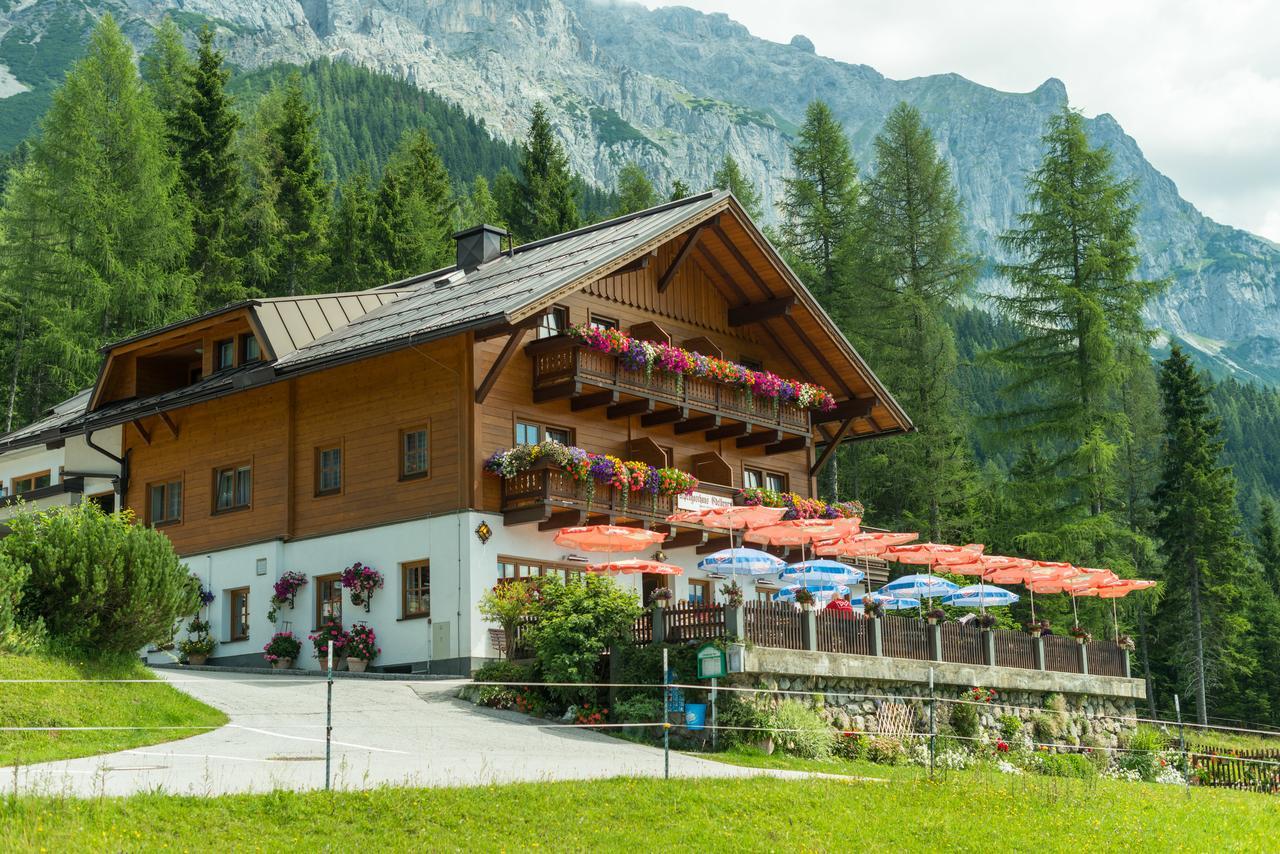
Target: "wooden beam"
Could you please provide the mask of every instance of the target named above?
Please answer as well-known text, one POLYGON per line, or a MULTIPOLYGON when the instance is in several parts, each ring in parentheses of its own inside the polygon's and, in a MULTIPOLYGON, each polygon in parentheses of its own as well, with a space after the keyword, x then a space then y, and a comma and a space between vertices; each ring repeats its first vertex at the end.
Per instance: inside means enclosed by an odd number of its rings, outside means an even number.
POLYGON ((740 437, 736 440, 736 444, 739 449, 771 444, 780 441, 781 437, 781 432, 777 430, 764 430, 755 432, 745 436, 740 437))
POLYGON ((826 445, 821 453, 810 469, 810 477, 816 476, 831 456, 835 453, 844 437, 852 426, 855 417, 849 417, 843 421, 831 440, 826 445))
POLYGON ((847 419, 868 417, 873 409, 879 402, 876 397, 862 397, 841 401, 830 411, 815 411, 812 416, 812 420, 816 424, 838 421, 843 421, 847 419))
POLYGON ((716 415, 705 415, 689 418, 684 421, 675 423, 674 430, 674 434, 679 435, 708 429, 720 425, 720 416, 716 415))
POLYGON ((715 227, 718 219, 718 214, 694 227, 690 233, 688 238, 682 246, 669 266, 663 273, 657 283, 657 290, 660 294, 665 291, 684 262, 697 244, 704 230, 709 227, 715 227))
POLYGON ((539 522, 538 527, 540 531, 556 530, 563 527, 569 527, 581 525, 585 514, 582 510, 570 509, 568 510, 557 510, 539 522))
POLYGON ((706 441, 711 442, 726 438, 730 438, 743 435, 748 431, 749 425, 745 423, 730 423, 707 431, 706 436, 706 441))
POLYGON ((510 335, 502 350, 485 376, 475 393, 475 404, 482 404, 487 397, 501 372, 510 361, 520 347, 527 330, 517 327, 510 335))
POLYGON ((641 416, 640 423, 642 427, 651 427, 664 424, 678 422, 684 420, 688 417, 688 407, 674 407, 668 409, 658 410, 641 416))
POLYGON ((794 296, 787 296, 754 303, 750 303, 731 308, 728 312, 728 322, 730 327, 737 327, 789 314, 796 301, 794 296))
POLYGON ((145 444, 150 445, 151 443, 151 438, 150 434, 139 419, 132 419, 132 424, 145 444))
POLYGON ((660 546, 663 550, 705 545, 708 538, 707 532, 696 530, 681 530, 668 537, 660 546))
POLYGON ((169 430, 173 438, 178 438, 179 434, 178 427, 171 417, 168 412, 160 412, 159 416, 161 420, 169 430))
POLYGON ((549 508, 545 503, 521 508, 503 511, 504 525, 513 525, 545 520, 549 515, 549 508))
POLYGON ((510 323, 503 323, 484 329, 478 330, 474 333, 476 342, 480 342, 510 334, 518 330, 526 330, 537 326, 542 320, 544 313, 537 313, 514 324, 510 323))
POLYGON ((639 414, 640 415, 651 413, 654 407, 653 401, 649 399, 639 399, 610 405, 606 410, 607 419, 615 419, 639 414))
POLYGON ((618 392, 606 390, 573 397, 570 401, 570 409, 575 412, 582 411, 601 406, 616 403, 618 399, 618 392))
POLYGON ((646 269, 649 265, 653 253, 647 253, 625 265, 607 274, 606 277, 628 273, 646 269))
POLYGON ((809 437, 800 436, 798 437, 791 437, 765 447, 765 455, 771 455, 789 452, 803 449, 809 445, 809 437))
POLYGON ((580 395, 581 391, 581 384, 573 381, 563 382, 533 390, 533 402, 540 403, 580 395))

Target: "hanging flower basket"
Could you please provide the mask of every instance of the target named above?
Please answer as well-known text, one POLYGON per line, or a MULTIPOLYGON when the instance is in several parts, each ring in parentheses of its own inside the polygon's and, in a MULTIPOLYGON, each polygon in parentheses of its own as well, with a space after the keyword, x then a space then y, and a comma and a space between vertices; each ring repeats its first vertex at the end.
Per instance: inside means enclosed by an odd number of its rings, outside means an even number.
POLYGON ((384 587, 384 579, 381 573, 369 566, 356 562, 341 573, 341 586, 350 591, 351 602, 357 606, 363 606, 365 613, 369 612, 373 591, 384 587))
POLYGON ((273 593, 270 600, 270 608, 267 615, 269 621, 275 624, 280 610, 285 607, 294 608, 296 594, 309 581, 305 574, 293 571, 287 571, 273 584, 273 593))

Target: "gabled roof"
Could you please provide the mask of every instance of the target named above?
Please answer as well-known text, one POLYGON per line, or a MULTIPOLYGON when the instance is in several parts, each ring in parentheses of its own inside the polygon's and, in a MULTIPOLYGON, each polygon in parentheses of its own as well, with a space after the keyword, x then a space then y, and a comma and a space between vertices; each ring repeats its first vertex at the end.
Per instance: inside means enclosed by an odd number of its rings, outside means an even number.
POLYGON ((384 288, 361 292, 258 299, 251 303, 254 316, 267 340, 268 351, 277 359, 281 359, 338 329, 344 328, 373 311, 393 302, 412 291, 406 288, 384 288))
POLYGON ((83 415, 93 390, 88 387, 54 406, 40 419, 0 437, 0 451, 7 451, 57 440, 63 435, 63 429, 83 415))

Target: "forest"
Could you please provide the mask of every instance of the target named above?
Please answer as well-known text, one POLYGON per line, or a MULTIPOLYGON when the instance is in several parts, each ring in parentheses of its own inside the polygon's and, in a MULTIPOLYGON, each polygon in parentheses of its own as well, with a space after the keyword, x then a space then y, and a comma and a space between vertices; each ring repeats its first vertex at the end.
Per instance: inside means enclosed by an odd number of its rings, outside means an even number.
MULTIPOLYGON (((1151 711, 1166 712, 1176 692, 1202 721, 1222 718, 1280 726, 1280 529, 1273 501, 1280 489, 1280 395, 1275 390, 1205 375, 1176 344, 1157 359, 1141 307, 1168 283, 1139 279, 1131 185, 1115 178, 1109 151, 1088 144, 1080 115, 1064 107, 1044 129, 1042 162, 1027 178, 1023 211, 1002 242, 1008 260, 995 269, 1008 286, 997 294, 977 293, 978 273, 993 262, 972 255, 952 176, 920 114, 904 103, 893 110, 876 138, 872 162, 854 163, 846 133, 822 101, 812 103, 793 141, 791 178, 768 235, 914 419, 913 434, 843 447, 819 477, 825 496, 863 501, 871 526, 916 531, 933 542, 984 542, 988 552, 1075 563, 1159 581, 1157 588, 1121 601, 1120 632, 1136 639, 1135 674, 1148 678, 1151 711)), ((36 132, 5 156, 0 214, 0 344, 6 428, 19 427, 93 381, 104 343, 250 297, 358 290, 449 265, 454 229, 483 221, 509 228, 519 242, 533 240, 709 188, 657 187, 635 163, 623 167, 616 187, 601 191, 574 174, 543 107, 531 103, 528 136, 512 145, 439 96, 353 66, 326 62, 233 74, 207 28, 193 46, 168 22, 138 57, 108 15, 54 93, 36 132)), ((761 197, 727 156, 713 180, 759 217, 761 197)), ((1114 632, 1108 603, 1086 599, 1079 606, 1079 627, 1101 637, 1114 632)), ((1064 596, 1037 609, 1064 631, 1078 620, 1064 596)), ((1006 620, 1029 617, 1021 602, 1006 620)))

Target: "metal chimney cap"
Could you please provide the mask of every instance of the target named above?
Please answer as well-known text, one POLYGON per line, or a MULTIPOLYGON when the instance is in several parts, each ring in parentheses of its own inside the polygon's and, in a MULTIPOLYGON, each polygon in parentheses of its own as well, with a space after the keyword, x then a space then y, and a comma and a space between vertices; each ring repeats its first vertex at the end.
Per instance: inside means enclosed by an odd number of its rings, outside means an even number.
POLYGON ((451 235, 452 239, 456 240, 482 232, 488 232, 496 234, 503 237, 509 237, 510 233, 506 230, 489 224, 480 224, 458 231, 451 235))

